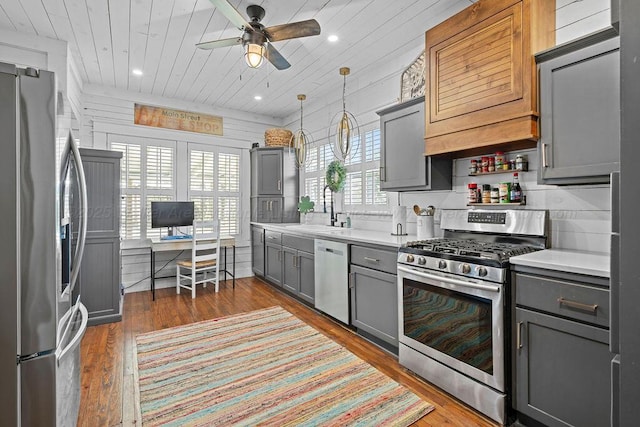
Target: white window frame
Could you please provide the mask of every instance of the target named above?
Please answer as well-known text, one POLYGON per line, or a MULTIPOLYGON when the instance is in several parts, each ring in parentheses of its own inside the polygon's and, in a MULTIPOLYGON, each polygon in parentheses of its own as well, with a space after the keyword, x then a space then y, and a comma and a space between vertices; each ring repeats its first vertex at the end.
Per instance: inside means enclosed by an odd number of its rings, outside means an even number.
POLYGON ((360 159, 359 163, 348 164, 352 162, 346 162, 347 177, 350 174, 360 173, 361 187, 360 185, 361 198, 360 203, 348 204, 346 198, 343 198, 343 210, 350 212, 354 212, 363 211, 367 212, 380 211, 389 211, 389 194, 383 191, 379 192, 386 195, 386 202, 382 204, 367 203, 367 189, 366 172, 373 170, 378 171, 378 187, 380 184, 379 179, 380 159, 367 161, 366 156, 365 143, 367 134, 376 131, 380 133, 379 125, 377 123, 361 128, 360 137, 360 145, 354 155, 360 159))
MULTIPOLYGON (((239 238, 242 233, 242 195, 241 193, 243 181, 242 176, 242 162, 243 158, 241 149, 228 147, 214 146, 205 144, 193 143, 187 143, 187 158, 185 168, 188 168, 187 189, 187 200, 192 200, 193 197, 213 197, 214 201, 214 214, 219 216, 219 201, 221 197, 235 197, 238 201, 236 212, 236 224, 237 228, 236 233, 232 235, 239 238), (214 186, 213 191, 197 191, 191 190, 191 168, 189 168, 192 151, 212 152, 214 156, 214 186), (237 192, 221 191, 219 188, 219 164, 220 154, 229 154, 238 156, 239 164, 239 180, 237 192)), ((221 234, 227 234, 222 229, 221 234)))
MULTIPOLYGON (((121 196, 129 194, 140 196, 140 239, 126 239, 129 240, 147 240, 151 229, 151 224, 146 223, 148 214, 147 210, 148 196, 165 196, 170 197, 170 200, 177 200, 177 145, 176 141, 120 135, 113 134, 109 136, 109 147, 111 150, 113 143, 137 145, 141 147, 140 159, 141 163, 140 168, 140 188, 121 188, 121 196), (173 164, 172 189, 147 189, 147 147, 155 146, 171 148, 173 151, 173 164)), ((168 230, 160 229, 160 235, 165 235, 168 230)))

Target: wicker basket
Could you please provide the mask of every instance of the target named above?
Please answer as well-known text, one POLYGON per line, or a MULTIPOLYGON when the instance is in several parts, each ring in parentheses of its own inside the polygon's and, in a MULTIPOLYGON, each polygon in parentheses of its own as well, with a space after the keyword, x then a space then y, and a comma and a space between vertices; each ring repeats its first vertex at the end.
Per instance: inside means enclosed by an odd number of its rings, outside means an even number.
POLYGON ((293 135, 291 131, 287 129, 277 128, 266 129, 264 136, 266 146, 284 146, 286 147, 290 146, 292 137, 293 135))

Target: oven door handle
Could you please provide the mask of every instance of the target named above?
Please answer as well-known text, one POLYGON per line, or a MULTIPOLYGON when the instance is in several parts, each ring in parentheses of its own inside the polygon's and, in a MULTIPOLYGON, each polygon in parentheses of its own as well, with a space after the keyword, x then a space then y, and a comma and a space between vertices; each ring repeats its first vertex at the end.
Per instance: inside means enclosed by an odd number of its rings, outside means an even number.
POLYGON ((434 275, 424 272, 398 265, 397 270, 403 272, 413 274, 422 278, 439 281, 459 286, 487 291, 500 292, 501 287, 493 285, 480 284, 451 278, 434 275))

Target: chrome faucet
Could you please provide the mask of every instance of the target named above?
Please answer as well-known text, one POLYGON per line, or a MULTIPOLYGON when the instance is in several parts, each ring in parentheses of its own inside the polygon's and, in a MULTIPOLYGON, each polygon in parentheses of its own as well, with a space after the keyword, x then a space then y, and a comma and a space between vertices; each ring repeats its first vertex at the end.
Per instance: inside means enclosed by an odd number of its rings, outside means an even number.
MULTIPOLYGON (((335 225, 337 221, 337 215, 335 215, 334 210, 333 195, 333 191, 330 190, 330 216, 331 214, 330 222, 331 226, 335 226, 335 225)), ((326 185, 323 190, 323 209, 324 213, 327 213, 326 204, 326 191, 329 187, 329 185, 326 185)))

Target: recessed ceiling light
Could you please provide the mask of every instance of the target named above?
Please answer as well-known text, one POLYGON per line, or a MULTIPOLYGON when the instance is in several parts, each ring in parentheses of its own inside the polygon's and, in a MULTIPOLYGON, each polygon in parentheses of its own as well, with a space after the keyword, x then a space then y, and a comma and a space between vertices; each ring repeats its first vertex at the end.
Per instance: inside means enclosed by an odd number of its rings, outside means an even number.
POLYGON ((337 42, 339 38, 338 37, 337 35, 329 35, 327 39, 330 42, 337 42))
POLYGON ((141 76, 143 75, 143 71, 139 69, 138 70, 137 68, 132 70, 132 73, 137 76, 141 76))
POLYGON ((262 100, 262 96, 258 95, 257 95, 253 97, 255 98, 253 99, 260 101, 258 100, 262 100))

